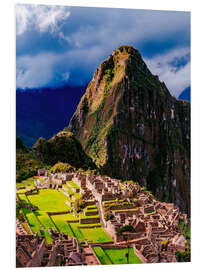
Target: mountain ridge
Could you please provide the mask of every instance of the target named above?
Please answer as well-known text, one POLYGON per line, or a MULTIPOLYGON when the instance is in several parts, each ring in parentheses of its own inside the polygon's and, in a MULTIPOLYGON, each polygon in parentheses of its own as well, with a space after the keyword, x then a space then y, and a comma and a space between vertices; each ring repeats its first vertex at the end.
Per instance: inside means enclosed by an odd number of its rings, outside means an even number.
POLYGON ((143 185, 147 186, 160 199, 173 202, 184 211, 190 212, 190 104, 186 101, 176 100, 169 92, 164 82, 160 82, 158 76, 152 74, 144 62, 139 52, 131 46, 120 46, 101 64, 94 74, 92 81, 89 84, 85 93, 81 99, 76 111, 71 120, 67 129, 72 132, 80 141, 83 147, 86 152, 100 168, 103 172, 111 177, 126 179, 134 179, 143 185))

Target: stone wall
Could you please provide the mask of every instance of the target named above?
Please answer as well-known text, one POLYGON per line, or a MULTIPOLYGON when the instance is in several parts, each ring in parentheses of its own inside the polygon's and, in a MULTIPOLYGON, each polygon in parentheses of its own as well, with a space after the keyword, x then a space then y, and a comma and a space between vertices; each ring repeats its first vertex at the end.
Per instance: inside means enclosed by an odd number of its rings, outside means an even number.
POLYGON ((41 243, 38 249, 33 252, 32 255, 32 259, 27 263, 26 267, 37 267, 41 265, 41 263, 44 253, 46 249, 46 242, 45 238, 44 238, 41 243))
POLYGON ((50 253, 47 266, 55 266, 57 253, 56 247, 54 247, 56 246, 52 247, 51 253, 50 253))
POLYGON ((100 218, 89 218, 87 219, 80 219, 80 224, 84 224, 99 223, 100 222, 100 218))
POLYGON ((96 211, 87 211, 83 214, 85 214, 85 216, 89 216, 98 215, 98 210, 94 210, 96 211))
POLYGON ((47 212, 48 215, 61 215, 71 213, 71 211, 65 211, 61 212, 47 212))

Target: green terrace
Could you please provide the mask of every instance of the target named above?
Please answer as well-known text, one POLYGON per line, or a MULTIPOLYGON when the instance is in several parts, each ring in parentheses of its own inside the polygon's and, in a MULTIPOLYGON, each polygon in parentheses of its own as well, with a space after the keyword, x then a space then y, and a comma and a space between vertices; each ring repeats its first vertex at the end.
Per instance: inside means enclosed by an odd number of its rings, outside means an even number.
POLYGON ((23 194, 28 191, 35 189, 35 187, 31 186, 28 187, 23 189, 20 189, 15 192, 18 194, 23 194))
POLYGON ((74 182, 72 180, 67 182, 70 186, 71 186, 76 189, 80 189, 78 185, 74 182))
MULTIPOLYGON (((107 206, 106 205, 112 204, 116 204, 117 202, 117 200, 111 200, 102 202, 103 204, 103 205, 107 206)), ((125 201, 123 200, 125 199, 119 199, 118 202, 120 202, 120 203, 125 201)))
POLYGON ((33 205, 38 207, 40 209, 38 210, 49 212, 58 212, 69 211, 70 209, 70 207, 64 202, 67 200, 67 196, 64 195, 64 194, 57 190, 51 189, 41 189, 40 191, 39 189, 39 194, 33 195, 28 195, 27 197, 31 203, 33 205))
POLYGON ((76 193, 74 192, 73 192, 70 186, 66 184, 65 184, 62 186, 65 191, 69 193, 69 195, 73 195, 76 193))
POLYGON ((134 202, 135 200, 131 202, 130 203, 123 200, 119 200, 118 202, 114 201, 110 201, 107 203, 103 203, 103 207, 105 208, 109 208, 113 206, 126 206, 126 210, 127 208, 127 206, 134 206, 134 202))
MULTIPOLYGON (((25 193, 18 193, 17 195, 20 201, 37 207, 39 210, 33 211, 23 207, 21 209, 32 231, 45 236, 47 243, 51 243, 51 237, 49 233, 48 229, 51 228, 59 232, 63 232, 71 237, 76 237, 80 241, 86 240, 91 243, 110 242, 112 241, 111 237, 105 232, 101 226, 100 222, 95 222, 95 218, 99 219, 99 215, 94 215, 86 216, 85 214, 86 212, 90 213, 92 212, 94 213, 97 209, 96 205, 86 206, 82 212, 78 213, 78 216, 75 216, 73 212, 61 214, 63 212, 73 211, 65 202, 70 199, 61 192, 57 190, 53 189, 40 189, 38 194, 28 195, 23 194, 25 193), (81 225, 81 219, 87 222, 81 225)), ((74 199, 70 201, 74 203, 74 199)))
POLYGON ((96 246, 97 247, 93 247, 93 250, 101 263, 101 264, 105 265, 114 264, 128 264, 126 263, 133 264, 140 264, 142 263, 140 259, 134 253, 133 248, 129 248, 129 263, 127 260, 126 255, 128 252, 128 248, 114 249, 107 248, 103 248, 96 246))
POLYGON ((138 206, 137 208, 129 209, 125 208, 127 209, 116 210, 118 209, 115 210, 113 210, 111 211, 118 212, 124 212, 129 211, 127 212, 133 211, 137 211, 138 210, 138 206))
POLYGON ((97 206, 95 205, 90 205, 85 208, 86 210, 90 210, 97 209, 97 206))

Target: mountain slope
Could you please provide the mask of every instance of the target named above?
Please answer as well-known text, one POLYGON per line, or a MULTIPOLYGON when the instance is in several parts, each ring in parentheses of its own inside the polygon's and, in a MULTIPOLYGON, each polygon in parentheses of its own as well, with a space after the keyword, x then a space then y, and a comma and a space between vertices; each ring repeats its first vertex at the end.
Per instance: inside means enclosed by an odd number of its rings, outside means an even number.
POLYGON ((69 164, 77 169, 81 168, 87 170, 88 168, 92 169, 96 169, 96 166, 83 150, 81 145, 79 141, 75 138, 71 132, 67 132, 63 131, 57 134, 47 141, 43 138, 39 138, 33 147, 34 150, 38 158, 44 163, 52 166, 58 162, 60 162, 69 163, 69 164))
POLYGON ((132 179, 151 189, 158 199, 173 202, 183 211, 190 212, 190 106, 188 102, 184 101, 179 101, 172 97, 169 92, 164 83, 159 81, 159 78, 151 73, 144 62, 139 52, 131 46, 121 46, 118 50, 114 50, 112 54, 104 61, 96 71, 69 124, 68 128, 80 141, 86 152, 101 169, 105 173, 112 177, 126 179, 132 179))
POLYGON ((36 175, 37 171, 37 169, 44 167, 44 166, 34 155, 31 150, 26 147, 20 137, 17 136, 16 139, 16 180, 19 181, 23 179, 25 179, 34 175, 36 175))

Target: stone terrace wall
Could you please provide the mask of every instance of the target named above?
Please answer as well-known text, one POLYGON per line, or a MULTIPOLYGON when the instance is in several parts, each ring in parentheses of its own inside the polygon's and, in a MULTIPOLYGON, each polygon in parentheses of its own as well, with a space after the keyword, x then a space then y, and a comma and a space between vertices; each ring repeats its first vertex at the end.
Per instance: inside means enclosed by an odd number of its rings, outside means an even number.
POLYGON ((100 222, 100 218, 89 218, 87 219, 80 219, 80 224, 84 224, 99 223, 100 222))
POLYGON ((57 253, 56 247, 54 247, 56 246, 52 247, 51 253, 50 253, 47 266, 55 266, 56 259, 57 253))

